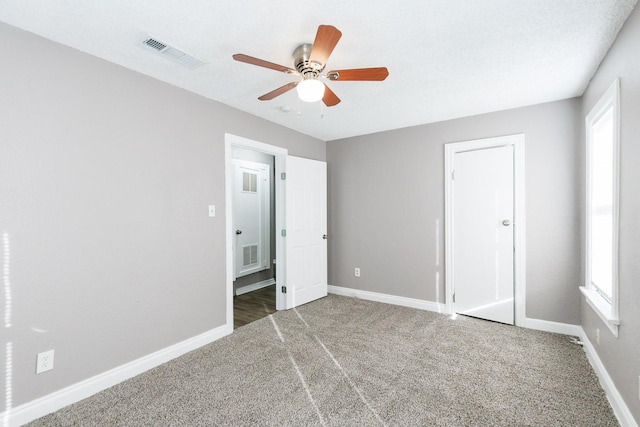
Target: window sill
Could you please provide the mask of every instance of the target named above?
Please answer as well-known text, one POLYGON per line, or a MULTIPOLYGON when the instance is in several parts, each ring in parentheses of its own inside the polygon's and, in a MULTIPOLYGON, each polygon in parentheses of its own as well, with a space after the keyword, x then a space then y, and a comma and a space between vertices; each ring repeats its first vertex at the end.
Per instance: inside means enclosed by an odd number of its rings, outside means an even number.
POLYGON ((620 321, 617 317, 612 315, 612 307, 603 297, 594 290, 581 286, 579 289, 586 298, 586 301, 612 332, 616 338, 618 335, 618 328, 620 321))

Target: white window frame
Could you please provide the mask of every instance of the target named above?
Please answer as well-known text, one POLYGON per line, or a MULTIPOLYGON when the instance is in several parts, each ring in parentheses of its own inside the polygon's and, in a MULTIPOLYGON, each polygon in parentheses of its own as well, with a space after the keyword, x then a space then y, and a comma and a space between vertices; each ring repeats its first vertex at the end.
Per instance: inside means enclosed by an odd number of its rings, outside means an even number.
POLYGON ((616 337, 618 336, 618 327, 620 323, 618 309, 619 296, 618 291, 618 271, 619 261, 618 254, 619 222, 619 171, 620 125, 620 82, 617 78, 585 118, 586 130, 586 159, 585 230, 585 285, 579 288, 585 296, 587 302, 599 316, 616 337), (592 188, 591 165, 592 161, 591 157, 594 125, 609 109, 613 109, 613 196, 612 218, 613 222, 613 240, 612 293, 610 302, 598 292, 592 282, 591 273, 591 198, 592 188))

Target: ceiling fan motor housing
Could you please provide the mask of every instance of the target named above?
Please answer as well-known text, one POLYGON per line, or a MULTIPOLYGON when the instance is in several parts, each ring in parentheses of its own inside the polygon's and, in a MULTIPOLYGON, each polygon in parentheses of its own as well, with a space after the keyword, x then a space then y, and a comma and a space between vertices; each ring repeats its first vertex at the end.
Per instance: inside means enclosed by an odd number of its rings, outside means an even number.
POLYGON ((295 69, 302 75, 304 79, 317 79, 324 68, 324 65, 314 61, 309 61, 310 54, 313 46, 312 44, 302 44, 295 49, 293 53, 294 65, 295 69))

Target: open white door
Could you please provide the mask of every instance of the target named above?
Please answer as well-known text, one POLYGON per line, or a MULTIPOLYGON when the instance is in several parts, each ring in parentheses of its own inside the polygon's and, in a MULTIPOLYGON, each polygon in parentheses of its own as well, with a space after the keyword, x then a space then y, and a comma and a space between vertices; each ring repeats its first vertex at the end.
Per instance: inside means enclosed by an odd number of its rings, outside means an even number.
POLYGON ((286 263, 286 308, 292 308, 326 296, 328 291, 327 274, 327 184, 326 162, 295 157, 287 155, 286 166, 286 235, 285 239, 286 263))
POLYGON ((514 325, 514 148, 510 145, 496 147, 491 147, 456 153, 454 158, 453 193, 453 271, 455 299, 454 304, 455 312, 462 314, 514 325))

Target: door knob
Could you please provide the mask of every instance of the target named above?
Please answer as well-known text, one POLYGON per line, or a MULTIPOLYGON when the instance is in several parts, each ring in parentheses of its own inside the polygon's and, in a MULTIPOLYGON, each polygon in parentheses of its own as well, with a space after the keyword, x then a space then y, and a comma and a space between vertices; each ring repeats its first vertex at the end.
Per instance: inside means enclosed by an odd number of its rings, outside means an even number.
POLYGON ((502 221, 502 223, 504 226, 508 226, 511 225, 510 220, 506 219, 502 221))
POLYGON ((238 235, 242 234, 242 231, 238 229, 238 230, 235 231, 236 235, 238 235))

